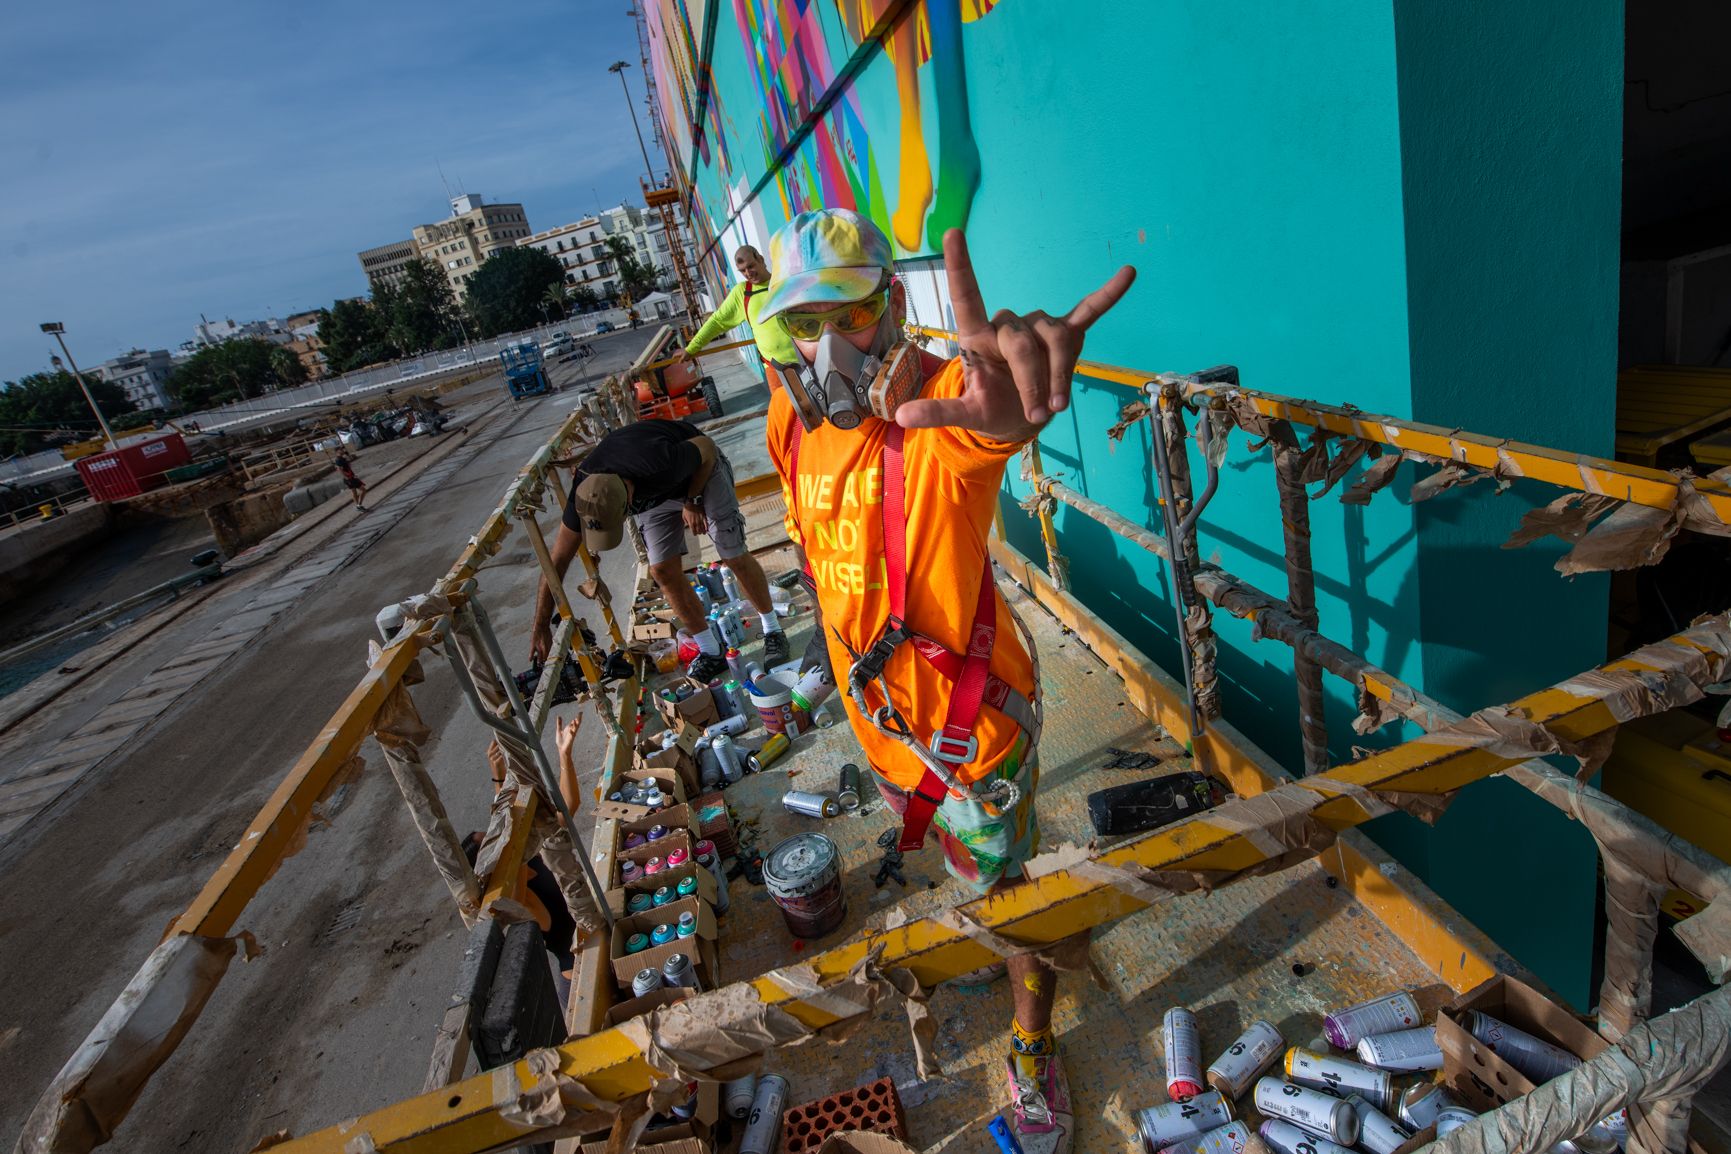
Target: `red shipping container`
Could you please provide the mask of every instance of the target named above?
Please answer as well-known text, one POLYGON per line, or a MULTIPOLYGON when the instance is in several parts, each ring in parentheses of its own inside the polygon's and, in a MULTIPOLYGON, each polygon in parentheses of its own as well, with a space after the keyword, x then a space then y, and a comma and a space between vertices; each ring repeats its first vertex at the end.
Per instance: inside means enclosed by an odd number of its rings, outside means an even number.
POLYGON ((177 432, 159 438, 136 442, 76 460, 75 466, 92 497, 99 501, 113 501, 136 496, 163 483, 163 473, 190 462, 190 454, 183 438, 177 432))

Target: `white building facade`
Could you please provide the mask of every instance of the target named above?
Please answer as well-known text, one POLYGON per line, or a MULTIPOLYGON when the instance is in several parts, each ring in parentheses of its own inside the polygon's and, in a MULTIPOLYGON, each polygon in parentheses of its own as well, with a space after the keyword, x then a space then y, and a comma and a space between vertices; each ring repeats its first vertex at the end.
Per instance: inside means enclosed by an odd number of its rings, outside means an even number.
POLYGON ((138 410, 165 409, 171 405, 166 386, 173 367, 173 359, 167 350, 148 351, 134 348, 127 353, 97 365, 92 371, 100 380, 120 386, 129 400, 138 410))

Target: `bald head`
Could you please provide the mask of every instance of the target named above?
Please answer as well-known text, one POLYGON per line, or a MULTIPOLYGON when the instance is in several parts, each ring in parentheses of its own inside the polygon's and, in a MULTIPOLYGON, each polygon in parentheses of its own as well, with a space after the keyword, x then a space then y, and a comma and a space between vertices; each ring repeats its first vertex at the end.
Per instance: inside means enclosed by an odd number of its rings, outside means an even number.
POLYGON ((743 245, 736 249, 733 258, 736 269, 743 280, 755 285, 766 285, 769 280, 769 272, 766 262, 758 249, 750 245, 743 245))

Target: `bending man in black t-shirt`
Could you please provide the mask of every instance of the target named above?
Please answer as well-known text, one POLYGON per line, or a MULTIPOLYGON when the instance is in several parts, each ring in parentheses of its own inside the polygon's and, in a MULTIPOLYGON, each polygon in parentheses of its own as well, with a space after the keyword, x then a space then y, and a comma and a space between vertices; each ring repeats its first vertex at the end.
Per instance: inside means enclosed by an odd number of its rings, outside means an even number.
MULTIPOLYGON (((737 576, 742 592, 759 614, 765 640, 764 663, 767 668, 788 660, 789 646, 774 610, 765 573, 745 547, 745 519, 739 507, 731 464, 710 439, 684 420, 645 420, 611 432, 587 455, 577 473, 551 553, 561 580, 577 550, 578 534, 596 556, 620 543, 626 515, 634 515, 647 545, 649 570, 686 632, 696 638, 701 651, 688 670, 694 679, 709 682, 727 668, 719 643, 709 627, 696 593, 683 573, 684 532, 708 533, 721 559, 737 576)), ((552 592, 544 577, 538 588, 531 647, 534 660, 544 660, 551 645, 552 592)))

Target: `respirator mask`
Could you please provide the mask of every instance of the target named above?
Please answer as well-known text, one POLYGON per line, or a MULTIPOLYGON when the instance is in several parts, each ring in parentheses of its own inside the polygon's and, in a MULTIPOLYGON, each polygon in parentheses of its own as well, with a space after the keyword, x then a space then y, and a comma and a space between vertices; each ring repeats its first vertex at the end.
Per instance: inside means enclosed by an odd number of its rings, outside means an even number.
POLYGON ((895 409, 918 395, 924 385, 919 349, 907 341, 891 311, 884 307, 870 351, 861 351, 825 317, 809 314, 787 317, 789 334, 808 339, 794 330, 801 324, 822 323, 815 360, 811 365, 775 366, 806 432, 814 431, 826 420, 840 429, 855 429, 867 415, 893 422, 895 409))

